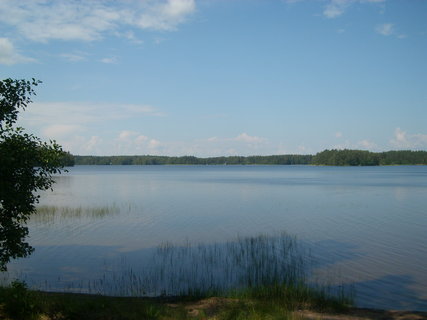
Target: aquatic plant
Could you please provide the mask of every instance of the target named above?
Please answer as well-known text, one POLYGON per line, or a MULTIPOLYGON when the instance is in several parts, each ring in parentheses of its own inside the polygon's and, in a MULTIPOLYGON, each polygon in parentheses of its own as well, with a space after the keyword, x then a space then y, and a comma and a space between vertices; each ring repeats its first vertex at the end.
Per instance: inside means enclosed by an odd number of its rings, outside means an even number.
POLYGON ((67 219, 90 218, 103 218, 110 215, 114 214, 118 214, 120 210, 115 204, 108 206, 101 206, 85 207, 79 206, 75 207, 65 206, 43 205, 36 207, 36 213, 31 216, 31 220, 40 223, 46 223, 53 222, 57 219, 67 219))
MULTIPOLYGON (((352 291, 342 286, 338 291, 331 287, 310 283, 311 261, 308 248, 300 243, 296 238, 285 233, 272 236, 262 235, 251 237, 239 237, 232 241, 208 244, 187 242, 182 245, 176 245, 166 242, 155 248, 145 250, 139 257, 141 261, 128 261, 125 254, 115 263, 105 262, 104 270, 98 279, 71 281, 59 278, 57 284, 45 283, 31 286, 35 288, 50 291, 61 289, 66 292, 84 293, 128 297, 176 297, 193 299, 214 296, 219 296, 268 302, 275 301, 288 310, 309 306, 321 309, 325 308, 340 309, 352 304, 352 291)), ((132 260, 136 256, 131 254, 132 260)))
POLYGON ((321 307, 327 304, 347 305, 352 303, 351 296, 344 287, 338 293, 324 286, 309 284, 309 277, 311 265, 308 250, 298 242, 296 238, 285 233, 273 236, 261 235, 254 237, 240 237, 235 240, 222 243, 204 244, 193 244, 189 242, 179 246, 167 242, 160 245, 154 250, 140 269, 136 270, 128 266, 124 259, 118 273, 114 270, 103 275, 102 279, 92 282, 90 289, 92 293, 127 296, 185 296, 196 298, 211 296, 230 296, 240 298, 251 298, 266 300, 285 300, 291 310, 302 304, 316 305, 321 307))

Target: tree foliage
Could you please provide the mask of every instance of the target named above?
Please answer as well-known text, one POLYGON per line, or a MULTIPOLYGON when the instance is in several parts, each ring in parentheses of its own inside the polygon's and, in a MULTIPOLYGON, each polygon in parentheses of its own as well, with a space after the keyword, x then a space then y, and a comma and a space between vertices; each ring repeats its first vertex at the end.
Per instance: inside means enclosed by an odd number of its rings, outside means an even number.
POLYGON ((47 143, 42 141, 34 135, 25 133, 23 128, 14 127, 19 111, 24 110, 31 101, 31 96, 35 94, 33 88, 41 82, 34 79, 30 81, 7 79, 0 81, 0 270, 6 270, 6 264, 12 259, 29 255, 34 250, 25 240, 28 234, 28 229, 25 224, 31 214, 36 212, 35 206, 40 198, 36 191, 46 190, 52 187, 53 181, 52 175, 60 173, 63 166, 64 152, 60 146, 53 141, 47 143))
POLYGON ((358 150, 351 150, 345 149, 343 150, 325 150, 316 154, 312 160, 312 164, 317 165, 344 166, 365 166, 388 165, 427 165, 427 151, 415 151, 405 150, 381 152, 377 153, 373 152, 358 150))
POLYGON ((427 165, 427 151, 413 151, 407 150, 380 152, 378 153, 361 150, 345 150, 325 150, 314 155, 294 155, 290 154, 286 155, 252 156, 237 156, 200 158, 192 156, 171 157, 167 156, 140 155, 128 156, 74 156, 68 155, 68 164, 85 165, 225 165, 314 165, 343 166, 366 166, 389 165, 427 165))
POLYGON ((312 157, 311 155, 282 155, 260 156, 230 156, 202 158, 191 156, 172 157, 168 156, 138 155, 133 156, 74 156, 75 164, 78 165, 225 165, 223 164, 232 165, 293 165, 309 164, 312 157))

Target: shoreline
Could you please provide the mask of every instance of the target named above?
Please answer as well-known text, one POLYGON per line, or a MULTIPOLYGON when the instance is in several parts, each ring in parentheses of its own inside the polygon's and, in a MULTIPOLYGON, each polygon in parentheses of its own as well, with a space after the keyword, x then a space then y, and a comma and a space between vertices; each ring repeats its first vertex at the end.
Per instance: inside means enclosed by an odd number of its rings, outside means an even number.
MULTIPOLYGON (((202 319, 211 320, 222 319, 223 314, 228 310, 236 307, 242 309, 256 308, 256 304, 267 303, 264 312, 259 319, 270 318, 268 308, 274 309, 282 304, 278 301, 274 302, 257 301, 253 299, 221 297, 216 296, 199 298, 186 296, 128 297, 106 296, 94 294, 59 292, 30 291, 49 303, 61 301, 59 302, 64 308, 84 305, 82 313, 87 312, 89 307, 94 320, 103 316, 107 305, 113 306, 108 319, 140 319, 144 314, 139 314, 141 306, 162 310, 150 319, 175 319, 174 315, 179 313, 178 319, 202 319), (122 318, 125 312, 130 312, 131 316, 122 318)), ((420 320, 427 319, 427 311, 382 309, 349 307, 344 310, 334 310, 330 309, 320 310, 308 307, 295 310, 281 310, 285 319, 330 320, 372 320, 376 319, 385 320, 420 320)), ((43 313, 41 319, 52 320, 57 319, 43 313)), ((67 316, 60 319, 68 319, 67 316)), ((0 316, 2 315, 0 307, 0 316)))

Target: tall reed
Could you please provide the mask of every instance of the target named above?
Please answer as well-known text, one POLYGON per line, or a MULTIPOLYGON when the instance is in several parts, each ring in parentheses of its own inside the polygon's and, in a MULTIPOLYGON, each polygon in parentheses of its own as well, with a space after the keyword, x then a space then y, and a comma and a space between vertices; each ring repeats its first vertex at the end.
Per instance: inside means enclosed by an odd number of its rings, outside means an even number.
POLYGON ((193 244, 189 242, 180 246, 169 243, 162 243, 150 256, 142 269, 135 270, 126 265, 124 260, 122 273, 112 272, 92 284, 92 288, 97 293, 110 294, 118 294, 128 296, 181 296, 200 297, 216 295, 222 295, 253 298, 266 300, 277 299, 286 301, 289 308, 294 308, 298 305, 305 304, 331 304, 342 305, 351 303, 351 297, 344 289, 336 293, 328 287, 309 284, 310 267, 308 250, 298 242, 296 238, 285 233, 272 236, 261 235, 254 237, 240 237, 235 240, 222 243, 204 244, 193 244))

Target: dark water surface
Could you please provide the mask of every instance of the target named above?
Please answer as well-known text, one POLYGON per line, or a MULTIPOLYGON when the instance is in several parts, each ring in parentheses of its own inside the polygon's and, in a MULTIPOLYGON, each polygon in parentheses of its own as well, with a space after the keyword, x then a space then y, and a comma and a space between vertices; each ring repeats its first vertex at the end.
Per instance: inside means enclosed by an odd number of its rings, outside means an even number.
POLYGON ((240 237, 277 234, 284 231, 295 236, 309 248, 315 261, 314 279, 331 285, 352 284, 357 292, 356 301, 359 306, 366 307, 427 310, 427 166, 358 167, 266 166, 76 166, 68 173, 58 177, 53 191, 42 195, 40 213, 30 220, 30 243, 37 249, 31 257, 11 262, 9 276, 24 279, 32 286, 47 290, 71 290, 83 292, 98 291, 100 284, 109 288, 108 293, 120 295, 128 284, 121 272, 136 279, 139 270, 156 247, 167 242, 179 246, 188 243, 219 243, 240 237))

